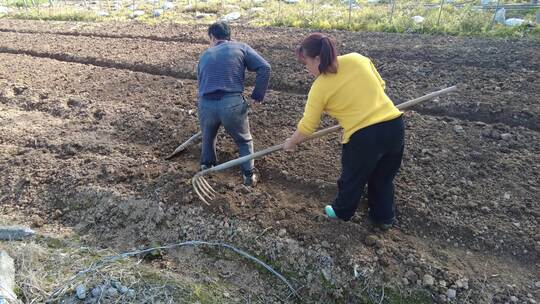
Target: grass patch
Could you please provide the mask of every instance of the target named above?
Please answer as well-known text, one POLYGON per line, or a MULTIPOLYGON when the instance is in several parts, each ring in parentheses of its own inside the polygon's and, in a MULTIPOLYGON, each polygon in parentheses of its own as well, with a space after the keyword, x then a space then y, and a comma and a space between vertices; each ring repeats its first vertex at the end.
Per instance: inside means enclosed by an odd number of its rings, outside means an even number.
MULTIPOLYGON (((296 4, 287 4, 283 1, 269 0, 262 2, 247 1, 237 2, 214 0, 204 2, 196 1, 186 6, 178 3, 174 9, 165 11, 158 17, 152 17, 152 10, 160 7, 136 0, 137 9, 145 11, 145 15, 135 18, 139 21, 151 24, 167 23, 190 24, 205 24, 216 21, 221 16, 236 10, 242 13, 242 23, 257 26, 282 26, 323 30, 337 29, 341 30, 404 33, 439 34, 462 36, 475 36, 520 38, 525 37, 540 38, 540 26, 535 24, 537 9, 515 11, 507 10, 506 18, 516 17, 525 19, 525 25, 514 27, 498 25, 491 29, 493 11, 476 9, 476 2, 461 7, 445 4, 440 12, 439 1, 427 1, 434 6, 428 6, 416 1, 398 1, 392 13, 391 1, 383 1, 378 5, 368 5, 366 1, 356 1, 360 5, 354 7, 349 15, 348 5, 336 0, 310 0, 300 1, 296 4), (412 16, 423 16, 424 22, 416 23, 412 16), (253 7, 262 8, 262 11, 252 12, 253 7), (200 14, 211 14, 206 16, 200 14)), ((109 11, 109 16, 100 17, 92 10, 74 10, 73 6, 65 7, 61 2, 50 8, 40 8, 32 7, 27 11, 20 8, 24 6, 24 0, 12 0, 7 6, 19 8, 17 12, 9 15, 13 18, 39 20, 78 21, 98 21, 105 20, 120 21, 130 19, 133 12, 125 7, 117 11, 109 11)), ((507 1, 504 3, 525 3, 525 1, 507 1)))
POLYGON ((67 10, 63 11, 43 9, 32 8, 27 11, 20 11, 16 13, 9 15, 10 19, 11 18, 26 20, 32 20, 55 21, 70 21, 89 22, 93 22, 98 21, 103 18, 98 17, 95 13, 89 12, 84 12, 72 10, 67 10))
POLYGON ((69 281, 74 275, 102 261, 106 257, 118 254, 108 250, 100 250, 83 246, 76 238, 55 238, 38 236, 33 239, 22 242, 0 242, 0 247, 7 252, 14 259, 16 266, 16 294, 24 303, 44 303, 56 288, 63 286, 67 287, 53 303, 65 301, 74 295, 74 288, 79 284, 84 284, 88 290, 100 285, 109 284, 114 280, 135 291, 135 295, 129 299, 127 295, 120 295, 115 299, 121 303, 186 303, 224 303, 221 291, 227 290, 228 286, 219 286, 215 283, 207 284, 194 283, 191 278, 183 277, 174 272, 160 269, 149 263, 141 262, 136 259, 122 259, 108 264, 104 267, 88 272, 73 281, 69 281))

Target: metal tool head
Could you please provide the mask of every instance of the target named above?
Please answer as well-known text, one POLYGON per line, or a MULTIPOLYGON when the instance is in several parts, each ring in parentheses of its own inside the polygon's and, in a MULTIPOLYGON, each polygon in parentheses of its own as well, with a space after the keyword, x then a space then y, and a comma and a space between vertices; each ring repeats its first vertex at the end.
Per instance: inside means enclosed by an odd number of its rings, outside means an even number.
POLYGON ((201 200, 208 205, 210 205, 207 200, 213 200, 216 196, 217 192, 212 188, 208 182, 204 177, 204 176, 207 171, 205 170, 206 171, 201 171, 194 175, 192 179, 192 185, 194 189, 194 190, 201 200))

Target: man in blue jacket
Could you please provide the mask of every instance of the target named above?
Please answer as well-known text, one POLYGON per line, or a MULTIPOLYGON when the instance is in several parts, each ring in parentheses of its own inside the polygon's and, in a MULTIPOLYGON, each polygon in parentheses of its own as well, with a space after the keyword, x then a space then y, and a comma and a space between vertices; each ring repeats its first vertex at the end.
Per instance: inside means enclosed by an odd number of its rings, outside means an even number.
MULTIPOLYGON (((271 69, 269 63, 247 44, 230 40, 230 28, 225 22, 218 22, 211 25, 208 29, 208 34, 210 41, 210 46, 201 56, 197 68, 199 91, 199 120, 202 136, 201 171, 217 164, 216 149, 216 138, 219 127, 223 125, 228 134, 233 138, 238 147, 241 157, 253 153, 253 142, 249 127, 248 112, 249 107, 263 101, 268 87, 271 69), (245 69, 256 73, 255 86, 251 95, 251 101, 246 101, 243 96, 245 75, 245 69)), ((252 160, 241 165, 244 186, 254 186, 257 182, 257 177, 254 173, 254 161, 252 160)))

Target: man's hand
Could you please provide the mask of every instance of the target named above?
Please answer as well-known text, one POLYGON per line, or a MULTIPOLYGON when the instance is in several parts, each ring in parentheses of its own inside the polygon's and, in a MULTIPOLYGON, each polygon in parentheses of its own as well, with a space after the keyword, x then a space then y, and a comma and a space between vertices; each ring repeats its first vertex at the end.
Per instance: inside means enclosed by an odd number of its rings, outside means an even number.
POLYGON ((250 108, 253 110, 259 107, 261 103, 262 102, 259 102, 253 99, 249 99, 248 103, 250 108))

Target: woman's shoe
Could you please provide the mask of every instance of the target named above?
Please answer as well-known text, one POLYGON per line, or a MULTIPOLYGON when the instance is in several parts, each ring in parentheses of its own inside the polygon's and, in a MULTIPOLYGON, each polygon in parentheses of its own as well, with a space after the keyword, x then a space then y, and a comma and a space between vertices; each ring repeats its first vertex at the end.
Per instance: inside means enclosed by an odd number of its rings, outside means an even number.
POLYGON ((327 205, 325 208, 325 212, 328 217, 331 218, 337 219, 338 218, 333 209, 331 205, 327 205))

